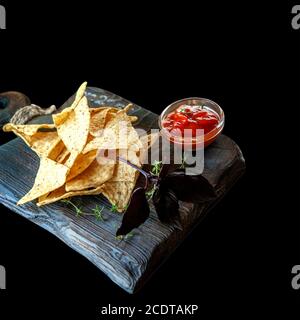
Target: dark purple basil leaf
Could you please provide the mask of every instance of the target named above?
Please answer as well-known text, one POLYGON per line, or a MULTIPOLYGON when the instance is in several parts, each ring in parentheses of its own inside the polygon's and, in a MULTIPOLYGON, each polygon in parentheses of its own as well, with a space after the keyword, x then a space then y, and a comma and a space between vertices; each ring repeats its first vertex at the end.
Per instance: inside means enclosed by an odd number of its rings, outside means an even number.
POLYGON ((209 182, 206 178, 201 175, 186 175, 184 171, 180 170, 182 171, 177 171, 173 172, 166 177, 164 181, 168 188, 173 190, 179 200, 187 202, 200 203, 206 202, 211 200, 216 197, 216 192, 213 186, 209 182))
POLYGON ((161 170, 159 174, 159 177, 160 179, 164 179, 167 175, 169 172, 171 167, 170 164, 163 164, 161 170))
POLYGON ((159 187, 155 192, 152 199, 155 207, 156 212, 160 221, 164 222, 168 222, 173 218, 177 216, 179 212, 179 210, 178 212, 179 206, 177 198, 175 194, 172 190, 167 188, 166 184, 162 181, 159 187))
POLYGON ((149 216, 150 212, 148 201, 147 201, 144 188, 136 188, 132 194, 130 202, 128 207, 124 214, 121 226, 117 231, 116 236, 122 236, 126 235, 135 228, 139 227, 142 224, 146 221, 149 216))

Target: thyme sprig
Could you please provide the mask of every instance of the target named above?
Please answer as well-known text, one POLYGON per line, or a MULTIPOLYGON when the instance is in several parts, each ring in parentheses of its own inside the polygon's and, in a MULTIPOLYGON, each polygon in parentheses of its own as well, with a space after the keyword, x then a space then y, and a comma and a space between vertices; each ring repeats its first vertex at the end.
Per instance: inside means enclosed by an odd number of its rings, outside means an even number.
POLYGON ((70 200, 68 199, 64 199, 60 201, 63 203, 71 206, 75 209, 75 212, 77 217, 84 214, 83 213, 83 212, 81 207, 79 207, 70 200))
POLYGON ((104 209, 104 206, 100 207, 99 205, 95 205, 97 206, 93 209, 92 210, 97 221, 105 221, 105 220, 102 213, 104 209))
POLYGON ((125 235, 122 235, 116 236, 116 240, 120 241, 132 239, 131 238, 135 236, 134 232, 129 232, 129 233, 124 236, 125 235))
POLYGON ((152 165, 151 172, 156 176, 158 176, 162 168, 162 161, 155 160, 152 165))
POLYGON ((156 184, 154 184, 151 189, 149 189, 146 193, 146 197, 148 201, 152 199, 154 194, 158 187, 156 184))
POLYGON ((64 199, 60 201, 63 203, 69 205, 74 208, 76 215, 76 217, 83 216, 93 216, 95 217, 97 221, 105 221, 105 220, 102 213, 104 209, 104 206, 100 207, 98 204, 93 210, 92 208, 92 213, 83 212, 82 208, 77 205, 69 199, 64 199))
POLYGON ((116 204, 112 204, 110 210, 112 213, 117 213, 118 211, 118 206, 116 204))

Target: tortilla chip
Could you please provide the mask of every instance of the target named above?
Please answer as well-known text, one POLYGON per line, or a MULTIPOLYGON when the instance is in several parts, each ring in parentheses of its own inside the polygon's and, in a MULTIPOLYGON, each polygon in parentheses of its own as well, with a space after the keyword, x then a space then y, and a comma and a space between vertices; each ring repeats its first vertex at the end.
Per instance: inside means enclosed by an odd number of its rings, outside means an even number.
POLYGON ((19 200, 18 205, 24 204, 37 198, 60 187, 65 184, 67 173, 68 175, 69 170, 66 166, 59 164, 52 160, 47 158, 42 157, 40 161, 40 166, 37 174, 34 185, 30 191, 21 199, 19 200))
MULTIPOLYGON (((118 161, 115 169, 114 174, 110 181, 115 182, 131 182, 135 181, 137 170, 132 167, 126 163, 122 162, 123 161, 118 161)), ((139 158, 134 151, 128 150, 119 150, 118 153, 119 156, 133 164, 139 167, 141 167, 140 163, 139 158)))
POLYGON ((102 190, 102 187, 95 188, 88 190, 84 190, 72 192, 66 192, 65 188, 63 185, 62 187, 52 192, 48 195, 45 197, 41 197, 40 200, 36 205, 41 206, 52 203, 57 201, 75 196, 88 195, 97 195, 101 194, 102 190))
POLYGON ((110 202, 111 203, 117 207, 118 212, 122 212, 127 209, 126 208, 129 202, 132 192, 133 191, 135 186, 135 182, 109 182, 104 184, 102 193, 110 202))
POLYGON ((128 117, 125 112, 126 111, 121 110, 105 125, 105 129, 100 137, 97 137, 93 140, 87 144, 83 151, 84 154, 92 150, 107 149, 130 149, 136 151, 143 147, 139 139, 139 137, 136 131, 132 126, 128 117))
MULTIPOLYGON (((98 151, 94 150, 84 155, 83 154, 79 154, 73 164, 70 168, 70 171, 67 177, 67 181, 71 180, 80 174, 88 168, 95 159, 98 151)), ((68 160, 65 165, 68 166, 69 166, 68 160)))
POLYGON ((101 112, 101 111, 109 109, 110 113, 111 112, 117 113, 120 109, 115 107, 107 106, 100 106, 98 107, 93 107, 89 108, 90 112, 92 116, 99 112, 101 112))
POLYGON ((35 134, 37 134, 39 129, 47 128, 51 129, 55 128, 54 125, 43 124, 41 125, 16 125, 8 123, 3 128, 4 132, 8 132, 12 131, 13 132, 19 137, 30 147, 31 147, 32 143, 32 139, 35 134))
POLYGON ((96 108, 89 108, 87 99, 84 95, 87 83, 83 83, 78 90, 73 103, 61 112, 53 115, 53 124, 29 125, 18 125, 8 124, 4 127, 4 131, 13 131, 25 141, 41 158, 34 185, 30 191, 17 204, 22 204, 38 198, 39 206, 74 196, 99 194, 103 192, 110 202, 116 205, 119 211, 123 211, 129 201, 139 173, 136 169, 125 163, 97 155, 98 149, 105 153, 113 152, 140 168, 141 164, 139 157, 145 147, 131 123, 137 120, 137 116, 129 116, 125 113, 132 109, 132 104, 127 105, 124 109, 107 106, 96 108), (50 128, 52 131, 44 131, 50 128))
MULTIPOLYGON (((107 115, 106 120, 107 121, 109 121, 114 118, 117 112, 110 110, 107 115)), ((130 122, 133 123, 137 121, 138 119, 138 117, 137 116, 133 116, 127 115, 129 119, 130 122)))
POLYGON ((18 134, 26 136, 31 136, 38 132, 41 129, 55 129, 55 125, 53 124, 36 124, 20 125, 16 125, 11 123, 8 123, 3 127, 3 131, 8 132, 13 131, 16 135, 18 132, 18 134))
POLYGON ((129 114, 128 118, 129 117, 131 123, 133 123, 137 121, 138 119, 138 117, 136 116, 130 116, 129 114))
POLYGON ((6 131, 12 131, 18 136, 23 139, 24 142, 41 157, 47 157, 50 159, 55 160, 58 155, 61 151, 63 149, 64 145, 56 131, 37 131, 40 129, 52 129, 54 125, 43 124, 41 125, 14 125, 10 124, 6 126, 6 131))
POLYGON ((84 190, 90 188, 97 187, 108 181, 113 176, 115 164, 115 161, 103 157, 100 163, 100 159, 96 158, 89 167, 75 178, 71 180, 66 183, 66 191, 73 191, 84 190))
POLYGON ((49 148, 50 150, 47 155, 48 158, 52 160, 56 160, 59 155, 61 154, 62 150, 64 150, 65 146, 62 140, 58 140, 60 141, 52 147, 49 148))
POLYGON ((106 109, 102 109, 95 113, 91 115, 91 119, 89 132, 92 136, 97 137, 95 136, 100 136, 102 132, 106 122, 107 113, 108 113, 110 109, 108 108, 104 108, 106 109))
MULTIPOLYGON (((108 107, 104 107, 100 106, 102 107, 92 108, 89 109, 92 117, 93 117, 93 115, 104 110, 110 109, 108 111, 107 117, 107 121, 112 119, 117 112, 121 110, 126 110, 121 108, 106 106, 108 107)), ((137 122, 138 118, 137 116, 128 115, 129 118, 131 123, 137 122)))
MULTIPOLYGON (((108 182, 104 184, 103 189, 103 195, 113 204, 117 206, 117 210, 120 212, 124 211, 129 202, 130 198, 135 186, 139 173, 137 170, 133 168, 129 165, 123 162, 119 161, 115 167, 114 175, 108 182)), ((119 150, 118 155, 139 167, 141 166, 139 159, 135 152, 131 150, 119 150)))
POLYGON ((59 115, 53 115, 53 119, 55 124, 57 128, 58 134, 63 141, 65 145, 70 152, 79 154, 83 149, 87 141, 89 131, 90 121, 90 114, 87 99, 85 95, 72 110, 71 108, 65 115, 63 119, 59 115))
POLYGON ((131 103, 130 103, 127 105, 121 110, 119 111, 125 111, 123 112, 128 113, 128 111, 129 111, 133 108, 133 104, 131 103))
POLYGON ((57 157, 55 161, 59 163, 64 164, 70 154, 70 153, 66 147, 64 147, 64 148, 61 152, 57 157))
POLYGON ((75 98, 73 102, 70 107, 64 109, 62 112, 52 115, 53 121, 56 126, 57 127, 65 122, 69 116, 70 112, 74 110, 77 106, 83 97, 86 89, 87 83, 88 82, 84 82, 79 88, 75 96, 75 98))
POLYGON ((55 160, 57 157, 61 152, 64 147, 64 144, 61 140, 57 133, 58 132, 38 132, 32 136, 30 140, 30 145, 32 149, 33 150, 41 157, 47 157, 52 160, 55 160))

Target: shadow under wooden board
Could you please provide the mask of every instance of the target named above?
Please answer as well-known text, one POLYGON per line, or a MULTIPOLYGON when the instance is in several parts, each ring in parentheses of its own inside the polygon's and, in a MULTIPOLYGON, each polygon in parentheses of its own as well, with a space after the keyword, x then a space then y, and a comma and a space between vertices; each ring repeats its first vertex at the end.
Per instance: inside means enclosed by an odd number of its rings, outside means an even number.
MULTIPOLYGON (((60 202, 38 208, 34 202, 21 206, 15 204, 33 185, 39 162, 38 157, 18 138, 0 147, 0 202, 11 210, 30 220, 55 235, 70 247, 88 259, 118 285, 129 293, 133 293, 142 287, 153 273, 184 239, 195 226, 229 190, 243 174, 245 167, 244 159, 238 146, 228 137, 221 135, 212 145, 205 150, 205 167, 203 175, 207 178, 214 187, 218 195, 215 200, 201 205, 180 202, 180 215, 177 220, 169 224, 164 224, 159 221, 152 205, 150 218, 142 225, 133 231, 133 236, 121 241, 115 238, 116 229, 121 225, 122 215, 111 212, 109 203, 101 196, 87 196, 79 198, 84 212, 91 212, 97 204, 106 206, 103 212, 104 221, 98 221, 92 216, 83 216, 77 217, 73 209, 60 202)), ((86 92, 90 106, 110 105, 122 108, 130 102, 114 94, 98 88, 88 88, 86 92)), ((139 120, 134 126, 148 130, 152 128, 157 128, 158 115, 135 105, 130 114, 138 116, 139 120)), ((40 117, 33 122, 49 122, 49 118, 40 117)), ((71 97, 62 107, 63 108, 69 105, 72 99, 71 97)))

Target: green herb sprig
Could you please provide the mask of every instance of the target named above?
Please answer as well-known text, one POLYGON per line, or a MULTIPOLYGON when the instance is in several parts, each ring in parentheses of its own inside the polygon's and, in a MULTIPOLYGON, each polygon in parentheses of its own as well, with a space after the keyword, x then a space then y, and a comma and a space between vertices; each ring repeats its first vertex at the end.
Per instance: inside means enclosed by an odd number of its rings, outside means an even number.
POLYGON ((110 210, 112 213, 117 213, 118 211, 118 206, 116 204, 112 204, 110 210))
POLYGON ((157 190, 158 186, 156 184, 154 185, 153 185, 151 189, 149 189, 146 193, 146 197, 148 201, 152 199, 156 190, 157 190))
POLYGON ((102 213, 104 209, 104 206, 100 207, 99 205, 95 205, 97 206, 93 209, 92 210, 97 221, 105 221, 105 220, 102 213))
POLYGON ((81 208, 74 204, 71 200, 67 199, 65 199, 61 200, 62 203, 72 206, 75 210, 75 212, 77 217, 84 214, 83 213, 83 212, 81 208))
POLYGON ((63 203, 69 205, 75 209, 76 217, 83 216, 93 216, 95 217, 97 221, 105 221, 105 220, 102 213, 104 209, 104 206, 100 207, 98 204, 93 210, 92 208, 92 213, 83 212, 82 208, 78 206, 73 202, 69 199, 64 199, 60 201, 63 203))
POLYGON ((156 176, 158 176, 162 168, 162 161, 155 160, 152 165, 151 172, 156 176))
POLYGON ((129 233, 124 236, 125 235, 116 236, 116 240, 120 241, 127 240, 128 240, 135 236, 134 232, 129 232, 129 233))

